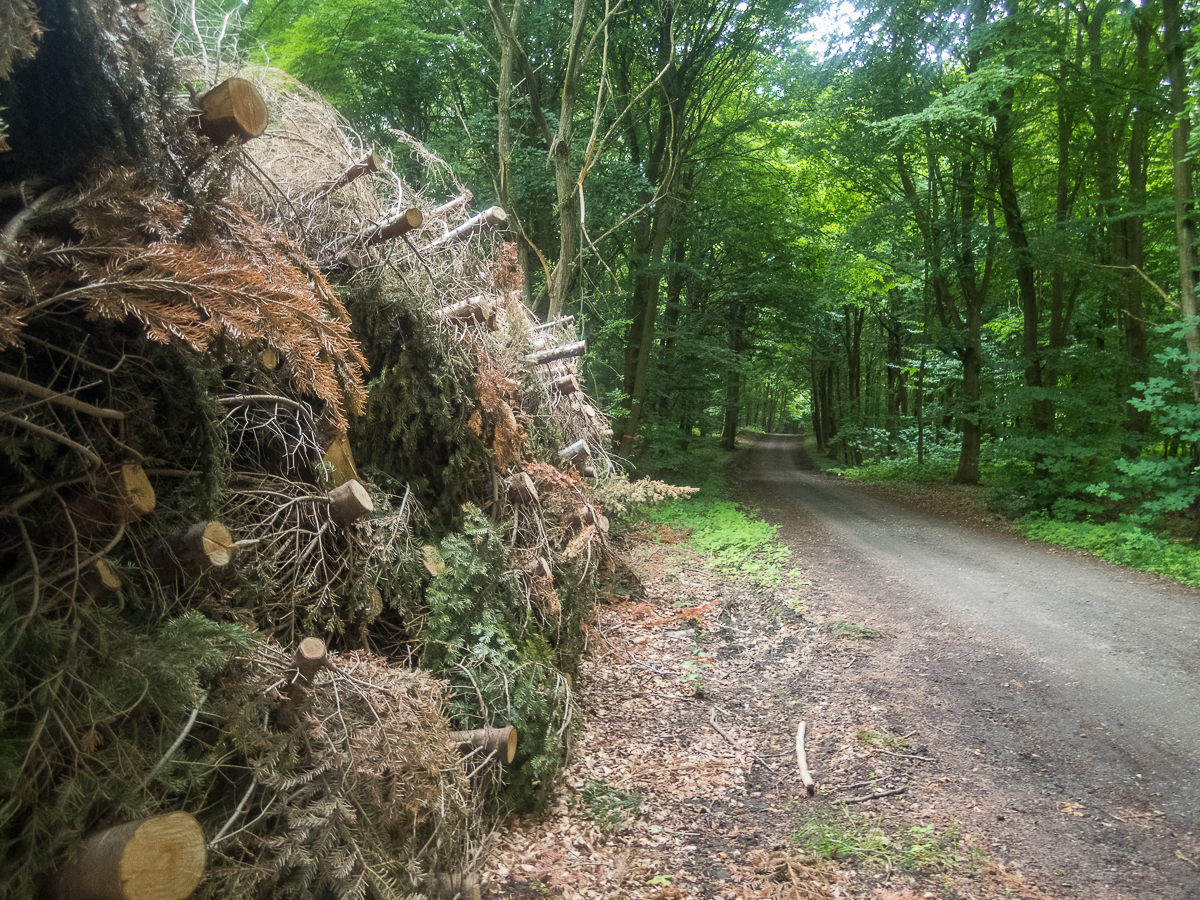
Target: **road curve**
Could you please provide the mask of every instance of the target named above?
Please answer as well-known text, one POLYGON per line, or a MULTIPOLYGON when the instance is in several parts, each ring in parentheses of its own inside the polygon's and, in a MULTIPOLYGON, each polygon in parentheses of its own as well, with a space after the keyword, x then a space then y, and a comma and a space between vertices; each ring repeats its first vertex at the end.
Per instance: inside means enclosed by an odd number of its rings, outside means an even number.
POLYGON ((965 526, 902 508, 844 481, 797 466, 805 458, 798 436, 759 435, 737 474, 744 490, 766 519, 781 525, 780 539, 791 545, 820 589, 908 639, 898 642, 896 666, 934 693, 957 695, 958 707, 990 722, 989 741, 1015 779, 1041 777, 1053 780, 1064 797, 1082 790, 1103 797, 1141 797, 1190 834, 1200 817, 1200 591, 995 529, 965 526))

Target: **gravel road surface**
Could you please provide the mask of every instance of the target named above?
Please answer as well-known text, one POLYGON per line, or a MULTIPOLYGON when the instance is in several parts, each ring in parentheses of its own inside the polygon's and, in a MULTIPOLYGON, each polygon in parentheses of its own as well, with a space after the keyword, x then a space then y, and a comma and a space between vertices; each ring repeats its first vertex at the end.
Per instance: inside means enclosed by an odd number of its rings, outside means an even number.
POLYGON ((1117 896, 1156 897, 1200 897, 1196 834, 1200 833, 1200 591, 988 527, 967 509, 949 516, 924 514, 874 496, 871 491, 813 471, 798 436, 758 436, 737 474, 749 501, 781 528, 780 539, 797 551, 816 590, 837 602, 850 618, 880 626, 894 635, 862 677, 879 680, 880 699, 907 710, 916 728, 926 729, 956 780, 974 785, 960 797, 965 814, 1025 863, 1056 875, 1065 896, 1117 896))

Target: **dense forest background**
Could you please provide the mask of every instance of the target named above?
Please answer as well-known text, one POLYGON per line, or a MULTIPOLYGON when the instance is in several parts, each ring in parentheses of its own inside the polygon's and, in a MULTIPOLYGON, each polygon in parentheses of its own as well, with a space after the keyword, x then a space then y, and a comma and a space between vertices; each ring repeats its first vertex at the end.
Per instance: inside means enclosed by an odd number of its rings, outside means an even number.
POLYGON ((794 428, 803 417, 820 448, 844 464, 918 467, 966 483, 990 480, 1020 511, 1120 519, 1132 528, 1185 523, 1194 499, 1197 438, 1195 224, 1192 213, 1193 12, 1180 2, 894 2, 850 7, 762 0, 486 0, 369 3, 358 0, 256 0, 179 16, 179 49, 206 29, 221 28, 247 58, 283 68, 329 97, 370 139, 400 147, 410 135, 459 167, 464 183, 491 189, 517 238, 527 302, 545 316, 573 313, 585 324, 593 383, 618 419, 617 450, 669 468, 697 435, 721 430, 728 444, 739 427, 794 428))

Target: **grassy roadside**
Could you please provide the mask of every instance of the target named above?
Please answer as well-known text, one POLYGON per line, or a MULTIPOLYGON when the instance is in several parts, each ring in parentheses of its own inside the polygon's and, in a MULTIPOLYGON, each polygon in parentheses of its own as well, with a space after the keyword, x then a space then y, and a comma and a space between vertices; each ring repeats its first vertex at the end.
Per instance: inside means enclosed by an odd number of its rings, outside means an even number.
POLYGON ((705 567, 727 577, 746 579, 757 588, 769 589, 780 583, 790 551, 776 541, 777 527, 762 520, 754 511, 728 498, 725 470, 737 452, 722 450, 717 438, 698 438, 685 458, 669 469, 660 469, 649 474, 668 483, 695 487, 699 489, 692 497, 670 501, 643 514, 639 520, 653 530, 663 528, 687 534, 686 547, 706 558, 705 567))
MULTIPOLYGON (((1069 521, 1050 518, 1042 513, 1013 517, 1005 513, 1009 500, 998 485, 992 483, 987 504, 992 511, 1000 514, 1013 529, 1029 539, 1086 552, 1111 563, 1143 572, 1172 578, 1187 585, 1200 587, 1200 548, 1162 535, 1142 526, 1122 521, 1104 523, 1069 521)), ((823 471, 832 471, 849 481, 877 484, 938 486, 948 484, 954 473, 953 463, 945 459, 933 458, 920 467, 913 460, 888 460, 857 467, 841 467, 831 458, 818 454, 813 438, 806 438, 806 448, 815 465, 823 471)))

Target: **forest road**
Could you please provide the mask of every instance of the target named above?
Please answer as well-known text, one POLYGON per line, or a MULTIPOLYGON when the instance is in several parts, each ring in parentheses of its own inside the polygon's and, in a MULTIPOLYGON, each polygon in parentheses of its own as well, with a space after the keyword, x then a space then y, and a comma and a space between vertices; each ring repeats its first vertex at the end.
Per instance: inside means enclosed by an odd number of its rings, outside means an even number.
POLYGON ((1135 897, 1200 897, 1200 638, 1200 591, 1015 535, 982 522, 980 515, 931 516, 880 498, 867 489, 815 471, 798 436, 758 435, 735 473, 747 501, 780 528, 779 538, 797 553, 814 592, 844 618, 868 622, 893 636, 864 648, 870 669, 859 673, 883 703, 893 704, 952 781, 961 783, 961 813, 970 824, 1038 869, 1053 868, 1070 893, 1113 886, 1139 870, 1147 875, 1135 897))

